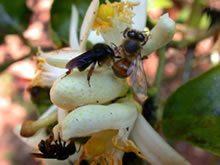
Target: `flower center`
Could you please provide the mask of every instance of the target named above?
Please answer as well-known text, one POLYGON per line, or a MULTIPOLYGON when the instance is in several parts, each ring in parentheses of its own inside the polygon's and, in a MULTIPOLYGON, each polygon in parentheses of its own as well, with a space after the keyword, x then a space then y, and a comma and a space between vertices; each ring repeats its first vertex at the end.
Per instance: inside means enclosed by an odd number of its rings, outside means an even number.
POLYGON ((111 5, 103 4, 99 7, 98 12, 98 17, 102 20, 106 22, 109 22, 110 23, 112 18, 114 17, 114 9, 111 5))
POLYGON ((110 27, 113 27, 115 23, 119 23, 121 22, 129 24, 132 24, 132 17, 135 15, 132 10, 134 6, 140 5, 138 4, 140 3, 135 3, 127 1, 128 2, 116 2, 112 3, 107 0, 106 0, 106 4, 104 4, 100 5, 93 27, 97 32, 98 35, 101 32, 99 31, 108 32, 110 27))

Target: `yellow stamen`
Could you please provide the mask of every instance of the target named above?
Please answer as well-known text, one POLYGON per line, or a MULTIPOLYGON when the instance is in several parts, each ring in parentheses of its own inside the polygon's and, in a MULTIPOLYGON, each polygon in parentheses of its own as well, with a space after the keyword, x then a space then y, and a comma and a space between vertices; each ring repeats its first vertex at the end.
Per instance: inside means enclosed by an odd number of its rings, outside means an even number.
POLYGON ((126 152, 133 152, 139 157, 145 160, 148 160, 142 155, 141 154, 139 149, 132 141, 128 140, 124 141, 119 139, 118 132, 118 130, 105 130, 100 132, 99 132, 92 135, 92 136, 88 141, 83 147, 83 150, 78 160, 75 164, 75 165, 79 165, 82 160, 87 159, 93 157, 93 159, 91 163, 91 165, 98 165, 96 164, 105 165, 114 165, 116 160, 118 165, 122 165, 122 160, 120 159, 116 159, 114 160, 112 153, 108 153, 108 147, 114 148, 121 151, 126 152))
POLYGON ((118 160, 118 165, 122 165, 122 160, 118 160))
POLYGON ((35 120, 37 121, 28 120, 24 121, 21 128, 20 135, 24 137, 28 137, 33 136, 36 132, 42 128, 46 127, 52 124, 57 121, 57 112, 53 112, 53 113, 46 117, 41 119, 35 120))
POLYGON ((125 140, 127 141, 123 142, 125 144, 120 145, 118 144, 119 138, 118 140, 118 136, 114 136, 112 139, 112 143, 115 148, 124 152, 133 152, 139 157, 145 160, 148 160, 142 155, 141 154, 139 148, 130 140, 125 140))
POLYGON ((98 163, 101 165, 114 165, 114 161, 112 155, 106 153, 107 149, 111 144, 111 140, 113 136, 115 136, 118 132, 118 130, 104 130, 104 131, 93 134, 92 136, 83 147, 83 150, 79 158, 75 164, 75 165, 79 165, 82 160, 93 157, 93 162, 92 160, 91 165, 97 165, 98 163))
POLYGON ((108 142, 111 141, 112 137, 116 135, 118 131, 116 130, 106 130, 101 132, 100 132, 93 135, 84 146, 85 148, 86 153, 91 156, 97 156, 102 154, 105 153, 107 146, 108 142))
POLYGON ((98 16, 104 21, 105 21, 109 22, 111 17, 112 19, 114 16, 114 8, 112 6, 104 4, 103 4, 99 7, 98 12, 98 16))
POLYGON ((114 165, 114 161, 112 155, 110 154, 105 153, 107 154, 105 154, 108 164, 110 165, 114 165))
POLYGON ((105 32, 109 31, 109 28, 113 26, 113 20, 126 23, 128 24, 132 24, 133 23, 131 19, 135 15, 132 10, 134 6, 140 5, 138 4, 140 3, 126 2, 116 2, 112 3, 107 0, 106 0, 106 4, 104 4, 100 5, 97 16, 94 23, 93 27, 97 32, 98 35, 100 32, 101 31, 105 32))
POLYGON ((30 87, 37 86, 43 87, 47 86, 51 87, 53 83, 58 77, 64 73, 65 73, 66 69, 56 67, 49 64, 47 62, 43 56, 42 57, 43 52, 42 52, 39 47, 38 50, 37 54, 34 58, 34 59, 37 63, 36 70, 36 75, 34 79, 32 81, 30 85, 30 87))

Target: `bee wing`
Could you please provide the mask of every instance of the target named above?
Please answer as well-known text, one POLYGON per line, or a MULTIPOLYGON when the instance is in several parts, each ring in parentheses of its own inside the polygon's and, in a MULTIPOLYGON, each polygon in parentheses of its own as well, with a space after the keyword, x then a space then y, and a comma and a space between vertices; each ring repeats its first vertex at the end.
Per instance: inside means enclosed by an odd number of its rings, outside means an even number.
POLYGON ((142 61, 140 56, 139 55, 135 61, 134 59, 133 70, 130 76, 130 80, 132 85, 132 87, 134 91, 137 96, 138 97, 142 97, 139 99, 143 100, 141 99, 146 99, 147 95, 147 80, 146 75, 144 70, 142 61))
POLYGON ((74 58, 67 63, 65 67, 70 70, 75 69, 73 68, 78 68, 80 72, 81 71, 82 71, 86 69, 94 60, 94 52, 90 50, 82 54, 75 58, 74 58))

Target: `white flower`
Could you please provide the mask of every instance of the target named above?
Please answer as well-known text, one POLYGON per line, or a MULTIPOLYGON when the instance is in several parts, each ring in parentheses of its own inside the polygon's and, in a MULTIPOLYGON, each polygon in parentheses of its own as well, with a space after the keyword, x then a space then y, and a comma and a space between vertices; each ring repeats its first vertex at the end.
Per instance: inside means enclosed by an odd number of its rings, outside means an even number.
MULTIPOLYGON (((89 7, 83 22, 80 33, 80 43, 78 43, 77 32, 78 13, 75 6, 72 7, 72 13, 70 37, 70 43, 72 50, 60 51, 56 51, 48 53, 40 52, 38 57, 40 72, 33 82, 33 85, 52 86, 50 95, 53 103, 57 106, 59 123, 55 126, 53 131, 56 136, 60 133, 63 140, 68 140, 72 138, 90 136, 90 138, 83 147, 81 155, 76 164, 79 164, 81 160, 93 156, 92 163, 97 164, 99 160, 101 164, 105 164, 105 160, 110 164, 122 164, 122 160, 123 152, 133 152, 140 157, 149 161, 150 163, 158 165, 163 164, 189 164, 185 160, 166 144, 158 134, 151 128, 138 111, 134 100, 126 97, 128 86, 125 80, 117 78, 109 68, 96 68, 91 79, 91 87, 88 86, 87 77, 88 71, 80 72, 76 70, 72 71, 68 76, 64 77, 66 71, 65 66, 69 60, 85 52, 87 39, 91 38, 92 42, 97 43, 92 39, 95 37, 109 45, 114 44, 118 46, 123 39, 123 32, 128 26, 140 31, 144 31, 146 22, 147 14, 146 12, 147 4, 146 0, 138 0, 110 3, 99 5, 99 0, 93 0, 89 7), (138 147, 132 141, 127 139, 131 131, 132 136, 138 147), (111 101, 121 96, 125 97, 112 104, 111 101), (89 38, 91 29, 96 30, 96 33, 91 33, 92 37, 89 38), (96 34, 102 34, 98 36, 96 34)), ((146 56, 161 47, 167 44, 173 37, 175 30, 175 24, 166 14, 160 17, 159 23, 152 29, 148 42, 143 47, 142 52, 142 56, 146 56)))
POLYGON ((143 156, 138 153, 140 152, 138 149, 134 144, 134 143, 127 139, 130 132, 137 117, 138 113, 136 107, 134 103, 131 99, 123 99, 119 101, 119 102, 107 105, 90 105, 82 106, 69 113, 60 124, 57 125, 54 130, 54 134, 62 133, 62 137, 64 140, 68 140, 74 137, 84 137, 91 136, 87 143, 83 146, 83 150, 80 159, 77 161, 79 162, 84 159, 88 158, 92 156, 94 160, 94 162, 100 160, 105 159, 110 162, 111 159, 115 164, 119 164, 116 162, 121 162, 122 152, 120 151, 129 152, 134 152, 141 157, 144 158, 143 156))

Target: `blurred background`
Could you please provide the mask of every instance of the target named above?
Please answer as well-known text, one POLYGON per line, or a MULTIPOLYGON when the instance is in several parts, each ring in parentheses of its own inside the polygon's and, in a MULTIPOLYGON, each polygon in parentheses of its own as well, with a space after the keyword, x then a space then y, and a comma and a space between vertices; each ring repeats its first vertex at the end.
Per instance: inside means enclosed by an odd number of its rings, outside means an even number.
MULTIPOLYGON (((5 31, 0 27, 1 40, 0 45, 0 135, 0 165, 36 165, 40 162, 35 162, 29 154, 31 149, 23 143, 13 132, 14 128, 28 118, 33 119, 37 119, 37 109, 40 107, 32 102, 30 91, 28 88, 31 81, 35 77, 36 65, 33 59, 38 46, 47 49, 54 49, 58 46, 52 40, 49 31, 50 30, 51 6, 54 0, 26 0, 25 3, 28 9, 32 12, 28 23, 23 32, 13 33, 5 31)), ((168 12, 170 17, 177 22, 177 31, 174 37, 174 42, 169 45, 166 52, 162 86, 160 95, 162 100, 165 100, 169 94, 187 80, 197 76, 219 62, 220 58, 219 53, 219 46, 216 46, 219 32, 219 28, 210 34, 207 32, 213 22, 207 15, 203 14, 201 20, 194 22, 187 22, 193 7, 195 12, 202 12, 203 7, 210 7, 220 11, 220 0, 148 0, 148 6, 149 10, 148 15, 148 24, 151 28, 163 13, 168 12), (200 36, 192 43, 188 43, 184 45, 182 41, 187 37, 196 35, 200 36), (198 23, 200 24, 201 34, 197 34, 198 29, 190 31, 188 27, 192 27, 198 23)), ((182 155, 194 165, 220 165, 220 158, 203 150, 183 142, 171 143, 182 155)), ((144 65, 149 83, 153 83, 156 75, 158 64, 158 55, 154 52, 148 59, 144 61, 144 65)), ((2 6, 6 1, 0 0, 0 21, 6 19, 4 16, 5 10, 2 6)), ((46 111, 46 105, 40 108, 46 111)), ((216 17, 215 20, 219 21, 220 19, 216 17)))

